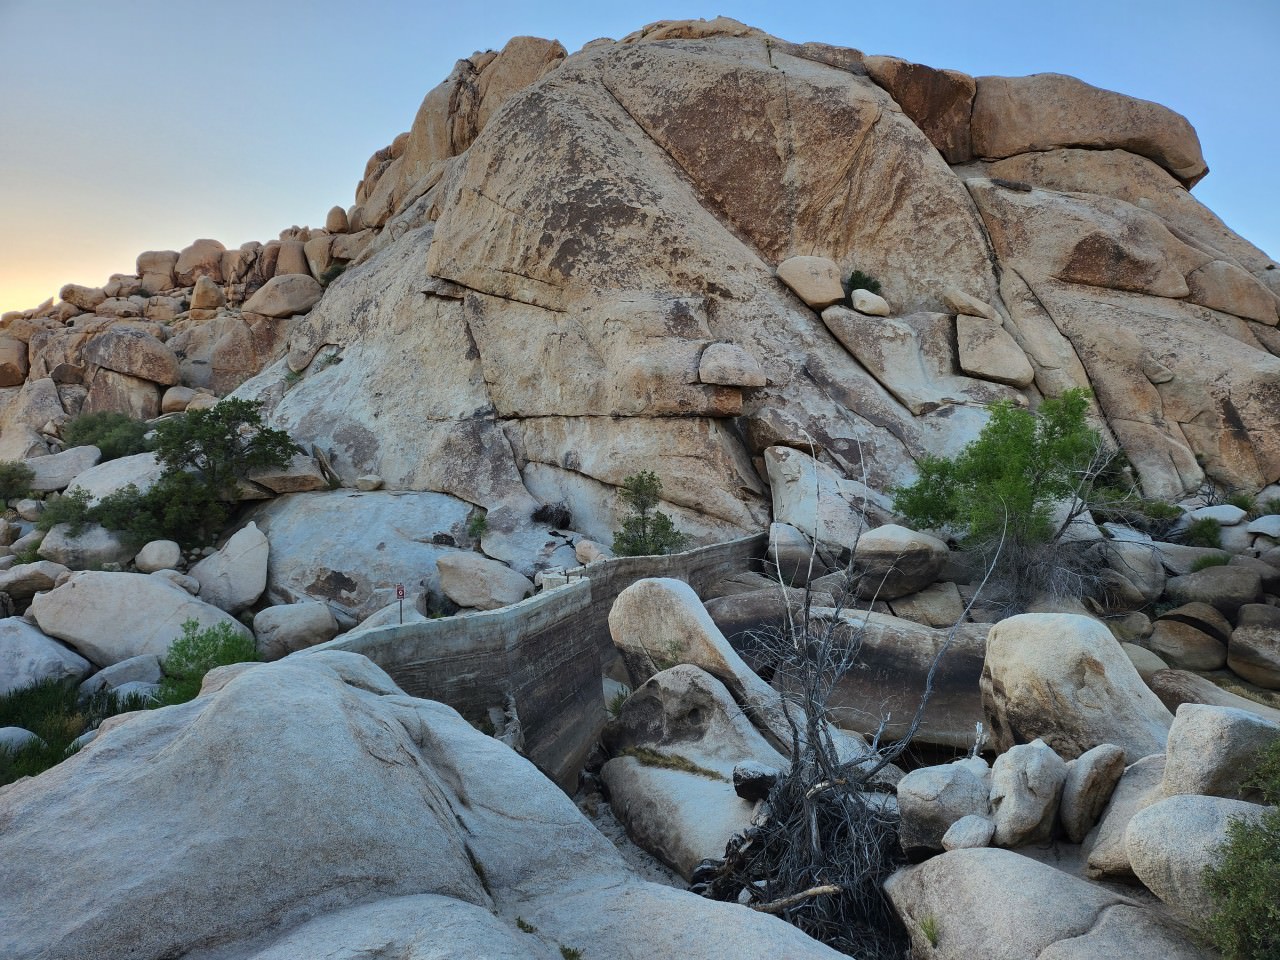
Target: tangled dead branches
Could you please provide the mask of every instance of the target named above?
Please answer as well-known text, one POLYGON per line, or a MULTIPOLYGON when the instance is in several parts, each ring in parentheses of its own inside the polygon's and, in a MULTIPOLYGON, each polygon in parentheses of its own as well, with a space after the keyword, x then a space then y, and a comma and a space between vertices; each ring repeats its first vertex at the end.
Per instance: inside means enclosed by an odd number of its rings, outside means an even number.
POLYGON ((790 728, 791 765, 774 786, 753 827, 729 842, 723 861, 707 861, 694 876, 693 889, 715 899, 737 902, 781 917, 827 945, 860 958, 903 958, 909 950, 904 928, 882 890, 883 882, 904 860, 898 841, 898 817, 891 765, 906 751, 922 720, 938 668, 957 630, 954 626, 930 666, 916 711, 904 736, 892 744, 881 742, 889 717, 869 742, 838 730, 828 722, 828 703, 840 680, 856 667, 862 638, 858 613, 846 610, 853 577, 847 574, 834 610, 811 610, 812 591, 806 590, 801 610, 789 611, 785 628, 755 640, 775 666, 774 685, 783 692, 784 713, 790 728))

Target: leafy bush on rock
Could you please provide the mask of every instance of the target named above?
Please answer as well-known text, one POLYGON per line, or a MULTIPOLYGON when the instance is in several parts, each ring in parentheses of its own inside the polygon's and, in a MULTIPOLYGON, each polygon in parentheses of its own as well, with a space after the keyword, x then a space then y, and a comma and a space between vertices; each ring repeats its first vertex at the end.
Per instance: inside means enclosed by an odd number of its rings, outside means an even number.
POLYGON ((62 429, 62 435, 67 447, 90 445, 100 448, 103 462, 146 452, 151 448, 145 437, 151 428, 144 422, 134 419, 122 413, 111 411, 101 411, 80 415, 69 421, 62 429))
POLYGON ((19 461, 0 461, 0 501, 7 501, 11 499, 27 496, 34 478, 34 473, 30 467, 19 461))
POLYGON ((163 677, 158 700, 164 705, 178 704, 192 700, 198 695, 204 676, 215 667, 259 660, 253 637, 238 632, 230 623, 224 622, 202 629, 196 619, 188 619, 182 625, 183 635, 174 641, 162 663, 163 677))
POLYGON ((1217 906, 1206 932, 1211 942, 1229 960, 1273 960, 1280 955, 1280 832, 1280 794, 1280 741, 1278 737, 1266 751, 1247 785, 1262 790, 1264 802, 1272 805, 1256 823, 1236 819, 1229 824, 1227 839, 1219 851, 1218 860, 1205 871, 1205 883, 1217 906))

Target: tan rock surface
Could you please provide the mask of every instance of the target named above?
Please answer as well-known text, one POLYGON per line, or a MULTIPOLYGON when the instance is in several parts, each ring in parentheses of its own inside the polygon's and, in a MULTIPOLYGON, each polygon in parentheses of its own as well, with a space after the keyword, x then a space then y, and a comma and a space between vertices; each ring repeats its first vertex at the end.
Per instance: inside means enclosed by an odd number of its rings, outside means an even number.
POLYGON ((825 257, 798 256, 788 258, 778 265, 777 277, 808 305, 817 310, 845 301, 846 296, 836 263, 825 257))
POLYGON ((960 368, 968 375, 1021 388, 1029 386, 1034 381, 1034 371, 1025 354, 1013 339, 998 323, 980 317, 957 315, 956 330, 960 368))
POLYGON ((998 158, 1062 147, 1121 148, 1151 158, 1189 187, 1208 173, 1196 133, 1184 117, 1160 105, 1091 86, 1075 78, 1057 74, 1038 74, 1024 77, 978 77, 971 126, 974 152, 976 156, 998 158))
POLYGON ((963 163, 973 158, 970 122, 976 90, 975 79, 956 70, 937 69, 888 56, 868 56, 864 61, 869 74, 875 82, 886 89, 903 110, 929 139, 949 164, 963 163))
POLYGON ((244 311, 274 318, 286 317, 309 311, 323 295, 323 289, 318 282, 303 270, 279 273, 269 281, 244 304, 244 311))
POLYGON ((210 239, 198 239, 180 252, 173 266, 174 283, 179 286, 193 286, 200 276, 206 276, 218 283, 222 282, 221 261, 226 248, 218 241, 210 239))

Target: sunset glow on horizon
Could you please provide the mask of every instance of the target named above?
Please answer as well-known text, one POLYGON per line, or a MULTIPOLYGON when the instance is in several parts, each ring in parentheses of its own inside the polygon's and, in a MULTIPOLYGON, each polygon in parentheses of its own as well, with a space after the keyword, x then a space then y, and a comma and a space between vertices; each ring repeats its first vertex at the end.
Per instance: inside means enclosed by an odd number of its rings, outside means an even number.
POLYGON ((139 252, 180 248, 207 236, 234 248, 247 241, 268 241, 292 225, 321 225, 330 206, 350 206, 367 158, 409 127, 424 95, 447 76, 456 60, 524 34, 558 38, 571 53, 598 36, 620 37, 656 19, 729 16, 789 40, 831 43, 978 75, 1071 74, 1093 84, 1158 102, 1186 115, 1198 132, 1211 172, 1193 193, 1232 228, 1273 256, 1280 255, 1280 212, 1273 170, 1280 139, 1274 104, 1273 52, 1280 40, 1280 3, 1232 0, 1211 11, 1188 1, 1030 5, 1012 0, 963 6, 934 1, 858 7, 820 2, 786 7, 758 2, 643 4, 614 8, 579 2, 532 4, 500 0, 475 7, 440 3, 376 2, 359 6, 327 0, 300 6, 231 0, 217 7, 147 0, 103 4, 90 0, 0 0, 0 131, 0 311, 31 309, 70 282, 99 287, 114 273, 132 273, 139 252))

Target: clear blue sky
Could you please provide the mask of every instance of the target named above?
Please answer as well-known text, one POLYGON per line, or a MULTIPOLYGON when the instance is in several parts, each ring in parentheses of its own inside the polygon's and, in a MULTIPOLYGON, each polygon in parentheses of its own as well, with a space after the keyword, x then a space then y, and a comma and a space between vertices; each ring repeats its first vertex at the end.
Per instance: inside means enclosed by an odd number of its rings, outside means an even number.
POLYGON ((455 60, 522 34, 559 38, 571 52, 597 36, 619 37, 654 19, 731 16, 792 41, 822 41, 980 75, 1060 72, 1170 106, 1187 116, 1198 130, 1211 171, 1194 193, 1238 231, 1274 256, 1280 256, 1276 171, 1280 147, 1276 68, 1280 39, 1280 0, 1012 2, 790 2, 550 3, 279 0, 0 0, 0 310, 33 306, 67 281, 99 285, 113 272, 132 272, 134 256, 144 249, 178 249, 198 237, 211 236, 231 246, 272 237, 293 223, 319 225, 330 205, 349 205, 367 157, 408 127, 424 94, 447 75, 455 60))

